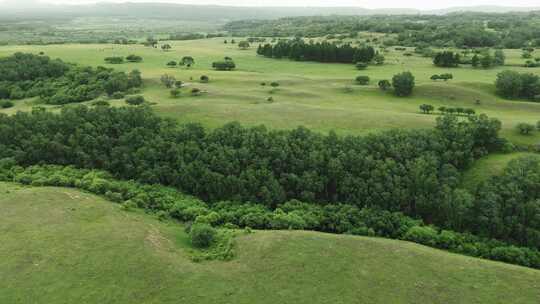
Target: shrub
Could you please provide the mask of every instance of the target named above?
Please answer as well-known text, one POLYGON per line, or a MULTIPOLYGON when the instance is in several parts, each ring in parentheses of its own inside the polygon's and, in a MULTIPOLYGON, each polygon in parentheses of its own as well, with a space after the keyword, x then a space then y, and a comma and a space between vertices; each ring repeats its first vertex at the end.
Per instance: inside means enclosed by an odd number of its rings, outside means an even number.
POLYGON ((191 88, 191 95, 193 96, 197 96, 201 95, 202 91, 201 90, 197 88, 193 88, 192 90, 191 88))
POLYGON ((200 81, 203 83, 208 83, 209 81, 209 77, 205 75, 203 75, 200 77, 200 81))
POLYGON ((213 227, 208 224, 204 223, 196 223, 191 226, 189 234, 191 242, 195 247, 200 248, 207 248, 211 246, 214 241, 217 232, 213 227))
POLYGON ((437 243, 438 235, 436 230, 431 227, 427 226, 414 226, 408 230, 403 239, 410 241, 418 243, 429 246, 435 246, 437 243))
POLYGON ((213 62, 212 67, 217 70, 222 71, 230 71, 235 69, 236 67, 234 61, 230 60, 224 60, 226 61, 221 61, 213 62))
POLYGON ((172 67, 173 68, 177 66, 177 62, 175 61, 169 61, 167 64, 168 67, 172 67))
POLYGON ((368 64, 364 62, 357 62, 356 64, 356 68, 359 70, 365 70, 368 66, 368 64))
POLYGON ((97 106, 110 106, 110 103, 106 100, 103 99, 99 99, 97 100, 92 103, 92 105, 97 106))
POLYGON ((131 54, 131 55, 126 56, 126 60, 130 62, 141 62, 143 60, 141 56, 131 54))
POLYGON ((368 85, 370 81, 370 80, 369 76, 365 76, 361 75, 359 76, 357 76, 355 80, 356 80, 356 82, 360 85, 368 85))
POLYGON ((529 135, 535 128, 535 126, 531 124, 527 123, 519 123, 516 128, 517 128, 520 134, 525 135, 529 135))
POLYGON ((137 96, 131 96, 127 98, 126 98, 125 102, 130 105, 140 105, 144 103, 145 102, 145 98, 144 97, 140 95, 135 95, 137 96))
POLYGON ((0 101, 0 108, 4 109, 13 107, 14 105, 15 104, 11 101, 8 100, 4 101, 0 101))
POLYGON ((391 84, 389 80, 380 80, 378 83, 379 88, 384 91, 388 90, 391 86, 391 84))
POLYGON ((122 64, 124 61, 124 57, 116 56, 112 57, 107 57, 104 59, 106 63, 111 64, 122 64))
POLYGON ((271 86, 274 88, 276 88, 280 86, 281 85, 277 82, 271 82, 270 85, 271 86))
POLYGON ((125 97, 125 94, 122 92, 114 92, 111 96, 112 99, 121 99, 125 97))

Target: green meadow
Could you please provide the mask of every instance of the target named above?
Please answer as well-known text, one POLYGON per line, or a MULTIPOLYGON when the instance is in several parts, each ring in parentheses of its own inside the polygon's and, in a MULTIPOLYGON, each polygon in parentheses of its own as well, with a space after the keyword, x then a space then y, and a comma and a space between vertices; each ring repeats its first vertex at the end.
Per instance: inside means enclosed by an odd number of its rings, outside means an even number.
MULTIPOLYGON (((466 107, 499 119, 503 122, 503 136, 518 144, 537 144, 540 140, 540 131, 528 136, 520 135, 516 130, 516 125, 521 122, 536 123, 540 118, 540 104, 534 102, 505 100, 495 95, 494 83, 497 73, 506 69, 538 73, 539 69, 519 67, 525 60, 521 58, 521 50, 505 50, 507 66, 488 69, 465 67, 447 69, 435 67, 429 59, 416 55, 409 57, 391 47, 385 55, 386 63, 381 66, 372 66, 360 72, 351 64, 330 64, 271 59, 257 56, 254 44, 250 50, 241 50, 234 44, 225 44, 222 38, 169 42, 173 49, 167 52, 138 45, 88 45, 84 44, 37 46, 0 46, 0 56, 8 56, 15 52, 43 52, 48 56, 83 65, 98 66, 109 66, 119 70, 140 69, 146 82, 143 93, 147 100, 153 103, 156 112, 183 122, 198 122, 212 128, 230 121, 238 121, 247 125, 264 124, 272 128, 292 128, 301 125, 323 132, 334 130, 340 134, 358 134, 395 128, 423 128, 432 126, 437 115, 422 115, 417 107, 425 103, 438 107, 466 107), (377 82, 382 79, 391 79, 393 75, 402 71, 411 71, 416 78, 416 86, 413 96, 404 98, 396 97, 390 92, 384 92, 378 89, 377 82), (162 74, 169 74, 186 83, 181 96, 173 99, 168 90, 159 82, 162 74), (126 56, 130 54, 143 56, 144 62, 115 65, 106 65, 102 59, 109 56, 126 56), (227 56, 232 57, 237 65, 237 70, 228 72, 213 71, 210 64, 227 56), (165 65, 170 60, 179 60, 184 56, 193 56, 196 62, 193 68, 170 68, 165 65), (446 82, 429 80, 431 75, 447 72, 454 74, 454 80, 446 82), (355 85, 354 78, 359 75, 367 75, 372 79, 369 86, 355 85), (205 92, 200 96, 190 96, 190 88, 199 88, 205 92), (201 75, 210 76, 210 82, 206 84, 198 82, 201 75), (267 84, 275 80, 281 85, 274 90, 267 84)), ((0 111, 10 113, 19 110, 27 110, 36 102, 31 100, 17 101, 14 108, 0 111)), ((111 102, 116 105, 123 105, 123 100, 111 102)))
POLYGON ((239 233, 235 247, 236 256, 233 260, 196 263, 189 258, 190 242, 181 225, 170 221, 160 221, 149 215, 121 210, 120 206, 88 193, 66 188, 26 187, 10 183, 0 183, 0 276, 2 280, 0 303, 235 303, 510 303, 539 303, 540 271, 506 264, 462 256, 402 241, 297 231, 256 231, 249 234, 239 233))

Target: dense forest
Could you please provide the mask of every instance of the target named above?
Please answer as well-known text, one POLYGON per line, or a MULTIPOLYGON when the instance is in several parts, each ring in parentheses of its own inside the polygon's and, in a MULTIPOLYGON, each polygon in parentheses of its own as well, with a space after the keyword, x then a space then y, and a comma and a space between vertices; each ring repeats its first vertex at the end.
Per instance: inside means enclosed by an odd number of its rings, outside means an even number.
POLYGON ((356 38, 359 31, 365 31, 377 33, 394 34, 383 39, 386 45, 422 46, 427 45, 434 47, 491 47, 520 48, 528 46, 540 46, 540 12, 522 13, 489 14, 485 13, 455 13, 444 15, 386 15, 364 16, 330 16, 308 17, 291 17, 274 20, 254 20, 232 21, 223 28, 235 35, 246 35, 272 37, 317 37, 340 34, 341 37, 356 38))
POLYGON ((8 57, 0 58, 0 99, 20 99, 38 97, 47 104, 65 104, 92 100, 103 94, 113 95, 117 93, 123 94, 142 85, 141 73, 135 70, 127 74, 123 72, 116 72, 112 69, 101 67, 94 68, 90 67, 81 67, 63 62, 59 59, 51 60, 48 56, 22 53, 17 53, 8 57))
POLYGON ((373 47, 369 46, 359 47, 354 47, 349 44, 339 45, 327 42, 312 42, 307 43, 302 39, 294 39, 292 40, 281 40, 274 45, 269 43, 258 47, 257 53, 266 57, 275 58, 287 58, 298 61, 334 62, 343 63, 354 63, 361 62, 368 63, 372 61, 376 55, 381 56, 377 54, 373 47))
MULTIPOLYGON (((514 163, 500 179, 493 179, 479 188, 476 194, 460 188, 460 171, 466 168, 478 157, 503 148, 505 142, 498 137, 500 122, 482 115, 464 118, 448 115, 439 118, 434 130, 396 130, 366 137, 322 135, 301 127, 290 131, 270 131, 263 127, 245 128, 237 123, 231 123, 210 132, 197 124, 179 125, 173 121, 157 117, 147 106, 118 108, 77 106, 64 108, 57 114, 37 108, 30 113, 20 112, 12 116, 0 115, 0 158, 3 164, 28 166, 42 164, 71 165, 81 168, 106 170, 118 178, 173 187, 198 197, 233 217, 236 212, 247 212, 241 207, 279 213, 278 208, 308 209, 317 214, 320 207, 337 212, 326 216, 345 216, 355 223, 355 213, 363 209, 403 214, 449 230, 474 233, 478 237, 493 239, 537 250, 540 246, 540 192, 531 190, 538 187, 539 162, 530 160, 514 163), (282 205, 293 200, 305 202, 301 204, 282 205)), ((299 227, 327 231, 346 232, 357 226, 341 222, 346 228, 322 228, 325 224, 315 222, 311 228, 303 219, 299 227)), ((425 229, 407 237, 420 243, 430 231, 425 229)), ((271 224, 264 222, 243 225, 264 228, 271 224)), ((226 221, 239 224, 239 219, 226 221)))

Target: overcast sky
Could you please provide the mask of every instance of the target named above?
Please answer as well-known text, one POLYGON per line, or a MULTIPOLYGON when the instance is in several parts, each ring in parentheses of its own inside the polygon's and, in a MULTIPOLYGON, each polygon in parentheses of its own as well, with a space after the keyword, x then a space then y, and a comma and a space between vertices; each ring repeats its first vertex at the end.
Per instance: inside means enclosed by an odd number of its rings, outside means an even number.
POLYGON ((111 0, 107 1, 87 0, 0 0, 0 3, 9 3, 16 6, 20 5, 23 6, 35 1, 50 3, 79 4, 101 2, 171 2, 189 4, 213 4, 226 5, 249 6, 354 6, 368 8, 403 8, 434 9, 461 6, 492 5, 505 6, 540 6, 540 0, 410 0, 406 1, 400 0, 387 0, 383 1, 379 0, 160 0, 156 1, 150 0, 111 0))

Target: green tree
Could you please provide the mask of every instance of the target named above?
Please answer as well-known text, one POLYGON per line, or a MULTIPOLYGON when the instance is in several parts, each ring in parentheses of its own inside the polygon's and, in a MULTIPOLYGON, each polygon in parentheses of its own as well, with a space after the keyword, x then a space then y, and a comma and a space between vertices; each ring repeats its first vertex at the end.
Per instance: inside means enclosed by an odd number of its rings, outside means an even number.
POLYGON ((189 56, 184 56, 180 61, 182 66, 186 66, 187 68, 191 68, 195 63, 195 61, 193 57, 189 56))
POLYGON ((420 110, 425 114, 430 114, 434 109, 435 108, 431 105, 427 104, 423 104, 419 106, 420 110))
POLYGON ((389 90, 387 89, 391 88, 391 82, 385 79, 384 80, 380 80, 378 83, 379 88, 384 91, 389 90))
POLYGON ((403 72, 393 76, 392 81, 392 85, 394 88, 394 93, 398 96, 409 96, 412 94, 415 84, 415 77, 409 72, 403 72))

